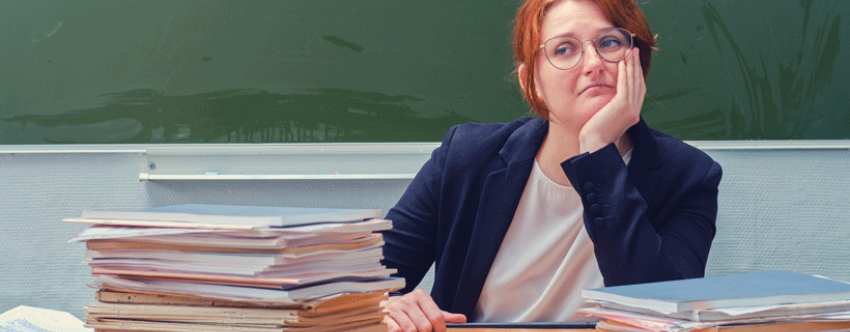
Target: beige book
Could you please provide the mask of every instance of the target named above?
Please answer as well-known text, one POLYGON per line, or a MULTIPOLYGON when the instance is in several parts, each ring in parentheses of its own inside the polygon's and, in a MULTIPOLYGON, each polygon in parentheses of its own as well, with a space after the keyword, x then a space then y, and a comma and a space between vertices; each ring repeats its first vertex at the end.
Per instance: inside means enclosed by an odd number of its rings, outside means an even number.
POLYGON ((315 317, 359 309, 379 306, 380 302, 387 299, 387 292, 352 293, 344 294, 329 298, 299 303, 287 303, 236 301, 226 300, 181 294, 163 292, 130 290, 113 287, 104 287, 96 293, 96 299, 101 302, 114 303, 195 306, 215 306, 237 308, 261 308, 298 310, 301 317, 315 317))
POLYGON ((217 246, 213 245, 192 245, 168 244, 146 241, 143 237, 137 238, 112 239, 102 240, 92 240, 86 241, 86 248, 90 250, 133 249, 153 249, 196 252, 248 253, 292 255, 300 255, 319 251, 336 250, 351 250, 364 248, 376 245, 383 245, 382 234, 374 234, 370 237, 364 238, 360 241, 345 243, 332 243, 275 249, 238 248, 217 246))
POLYGON ((843 329, 850 329, 850 321, 836 321, 832 322, 822 321, 801 321, 797 322, 787 322, 762 324, 740 325, 720 326, 699 330, 695 332, 802 332, 829 331, 843 329))
MULTIPOLYGON (((690 332, 804 332, 827 331, 850 329, 850 321, 798 321, 796 322, 784 322, 757 324, 735 325, 718 326, 693 330, 690 332)), ((616 332, 643 332, 648 330, 639 328, 625 323, 609 320, 597 323, 597 331, 616 332)))
POLYGON ((383 319, 384 314, 380 305, 374 305, 318 315, 314 313, 308 317, 302 317, 298 309, 289 309, 207 306, 190 306, 96 302, 88 304, 85 308, 88 320, 113 319, 150 320, 168 322, 184 322, 214 324, 249 325, 277 325, 300 326, 339 325, 354 322, 375 320, 379 321, 383 319))
POLYGON ((288 332, 292 331, 303 332, 387 332, 387 326, 381 322, 359 322, 350 324, 310 327, 258 326, 242 326, 222 325, 160 322, 145 321, 101 320, 96 321, 87 321, 85 327, 92 328, 97 332, 138 332, 142 331, 161 332, 272 332, 288 332))
POLYGON ((133 277, 147 279, 159 279, 219 285, 241 286, 274 289, 283 289, 301 285, 308 285, 337 279, 353 277, 358 278, 370 278, 387 277, 397 272, 397 270, 384 268, 371 271, 348 271, 313 273, 288 277, 260 277, 220 274, 165 271, 118 269, 94 267, 91 270, 92 275, 111 275, 125 277, 133 277))
POLYGON ((80 218, 70 218, 62 221, 71 222, 80 222, 97 224, 157 227, 192 227, 196 225, 206 225, 201 227, 227 226, 231 227, 294 226, 333 222, 354 222, 367 219, 380 218, 381 209, 345 209, 286 207, 248 206, 196 204, 186 204, 157 207, 140 211, 136 210, 84 210, 80 218))
POLYGON ((117 303, 101 302, 91 302, 85 307, 88 317, 110 316, 108 317, 156 316, 165 318, 172 317, 192 316, 197 317, 227 317, 231 316, 249 318, 265 318, 267 317, 294 320, 298 319, 298 309, 274 308, 235 307, 217 306, 186 306, 182 305, 150 304, 117 303))

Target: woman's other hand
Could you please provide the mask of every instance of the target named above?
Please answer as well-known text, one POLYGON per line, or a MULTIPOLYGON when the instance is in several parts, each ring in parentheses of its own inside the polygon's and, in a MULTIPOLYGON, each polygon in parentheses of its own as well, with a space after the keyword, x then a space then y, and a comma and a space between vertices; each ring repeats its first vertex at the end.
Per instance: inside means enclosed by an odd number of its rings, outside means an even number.
POLYGON ((618 64, 617 89, 615 96, 590 119, 582 128, 579 134, 580 153, 597 151, 611 143, 618 143, 628 128, 639 122, 641 109, 646 91, 646 87, 639 56, 639 49, 635 47, 626 58, 618 64))
POLYGON ((420 289, 418 289, 402 296, 394 296, 383 302, 384 310, 389 314, 384 317, 384 321, 388 326, 388 332, 428 332, 432 331, 437 332, 442 332, 446 331, 446 323, 466 323, 466 318, 464 315, 451 313, 440 310, 429 294, 420 289))

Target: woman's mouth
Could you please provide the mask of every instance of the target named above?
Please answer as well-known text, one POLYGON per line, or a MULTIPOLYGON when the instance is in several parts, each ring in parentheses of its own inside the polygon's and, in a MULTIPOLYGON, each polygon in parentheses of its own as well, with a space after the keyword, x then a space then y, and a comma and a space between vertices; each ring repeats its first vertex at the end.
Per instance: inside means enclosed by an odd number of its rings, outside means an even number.
POLYGON ((601 84, 592 84, 581 91, 580 95, 596 96, 609 93, 616 90, 612 87, 607 85, 601 84))

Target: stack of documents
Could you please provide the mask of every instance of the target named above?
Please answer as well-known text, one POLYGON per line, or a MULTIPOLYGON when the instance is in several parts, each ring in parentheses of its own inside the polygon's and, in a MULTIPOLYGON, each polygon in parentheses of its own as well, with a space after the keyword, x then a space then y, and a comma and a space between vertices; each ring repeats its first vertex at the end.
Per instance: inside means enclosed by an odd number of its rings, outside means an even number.
POLYGON ((0 315, 0 331, 5 332, 31 332, 35 331, 42 332, 91 332, 92 330, 84 327, 84 323, 70 313, 48 309, 20 305, 1 314, 0 315))
POLYGON ((850 330, 850 284, 825 278, 788 271, 770 271, 763 272, 602 288, 581 291, 587 305, 578 311, 605 319, 597 325, 597 330, 614 331, 726 331, 730 332, 759 331, 822 331, 844 329, 850 330))
POLYGON ((388 291, 403 288, 404 280, 390 277, 396 271, 381 265, 383 240, 376 232, 392 228, 391 221, 379 219, 381 210, 355 210, 257 207, 210 205, 179 205, 140 211, 84 211, 81 218, 69 218, 62 221, 94 224, 70 241, 86 242, 86 262, 91 268, 98 302, 87 305, 86 326, 105 331, 386 331, 380 301, 384 300, 388 291))

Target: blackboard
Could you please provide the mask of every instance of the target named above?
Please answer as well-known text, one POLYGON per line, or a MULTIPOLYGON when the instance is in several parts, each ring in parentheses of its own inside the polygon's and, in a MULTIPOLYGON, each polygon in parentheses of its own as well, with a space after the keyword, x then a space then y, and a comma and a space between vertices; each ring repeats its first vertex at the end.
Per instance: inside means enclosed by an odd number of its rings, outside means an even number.
MULTIPOLYGON (((54 1, 0 0, 0 144, 158 143, 297 142, 406 142, 439 141, 451 125, 467 122, 503 122, 530 114, 512 75, 511 23, 520 1, 262 0, 149 0, 71 0, 54 1)), ((642 115, 651 126, 686 140, 850 139, 850 0, 652 0, 640 2, 658 39, 642 115)))

